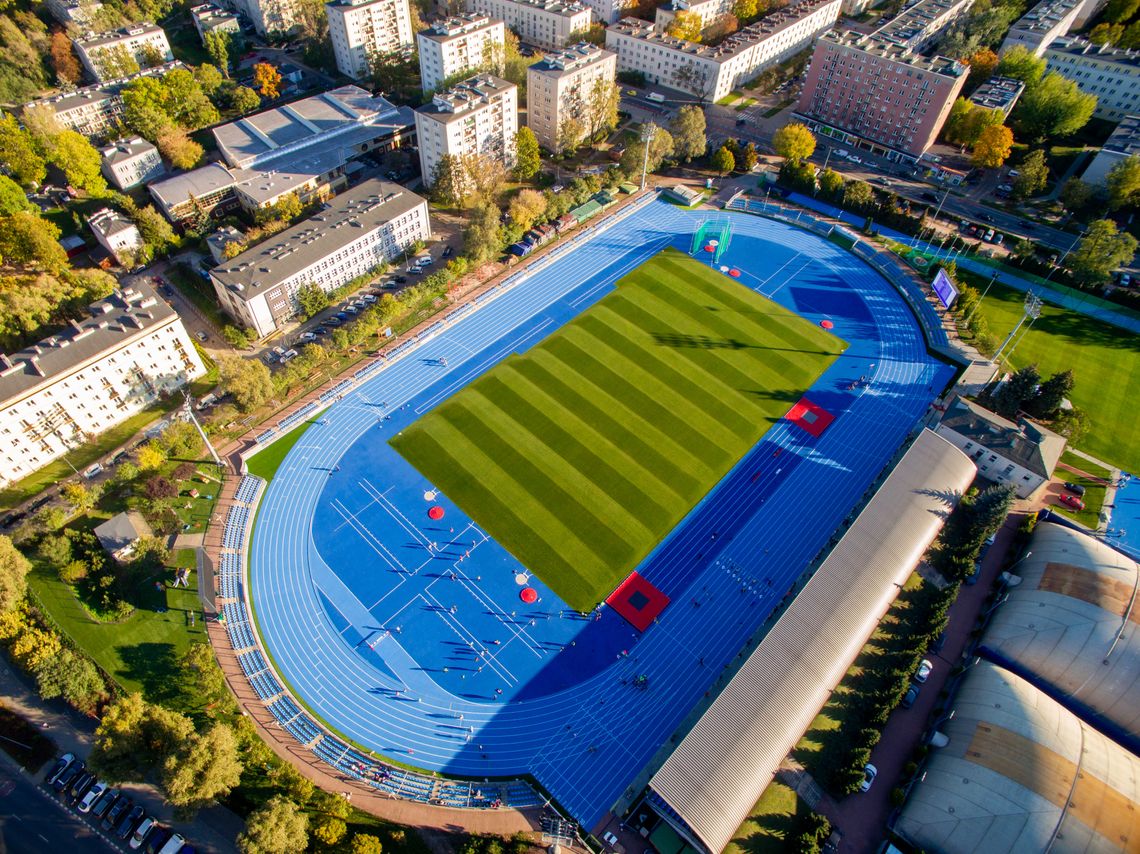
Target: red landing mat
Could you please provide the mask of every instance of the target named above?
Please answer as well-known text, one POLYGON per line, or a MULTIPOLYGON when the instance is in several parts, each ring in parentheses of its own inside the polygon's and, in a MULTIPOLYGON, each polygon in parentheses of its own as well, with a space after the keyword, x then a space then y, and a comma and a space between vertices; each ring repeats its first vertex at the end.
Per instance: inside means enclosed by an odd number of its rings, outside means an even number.
POLYGON ((634 571, 606 600, 608 605, 640 631, 645 631, 652 622, 665 608, 671 599, 634 571))
POLYGON ((785 418, 803 429, 814 437, 819 437, 834 420, 834 416, 804 397, 790 409, 785 418))

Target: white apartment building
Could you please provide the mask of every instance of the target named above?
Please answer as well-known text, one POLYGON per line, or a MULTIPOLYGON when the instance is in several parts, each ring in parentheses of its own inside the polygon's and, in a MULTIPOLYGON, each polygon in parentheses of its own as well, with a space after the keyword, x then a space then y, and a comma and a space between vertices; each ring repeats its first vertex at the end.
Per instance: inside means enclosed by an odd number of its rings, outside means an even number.
POLYGON ((550 54, 527 69, 527 124, 534 132, 540 144, 552 152, 559 149, 559 135, 564 119, 569 116, 577 117, 589 102, 594 87, 599 80, 612 87, 616 76, 617 58, 615 54, 589 43, 581 43, 556 54, 550 54))
POLYGON ((1093 185, 1102 184, 1111 170, 1121 162, 1140 155, 1140 116, 1127 116, 1120 123, 1105 142, 1100 150, 1081 176, 1081 180, 1093 185))
POLYGON ((590 8, 574 0, 468 0, 469 11, 504 21, 507 27, 516 32, 523 42, 552 50, 561 49, 573 41, 572 36, 588 29, 592 21, 592 12, 590 8))
POLYGON ((177 314, 148 287, 140 284, 124 289, 92 305, 83 321, 73 321, 65 330, 37 344, 10 355, 0 355, 0 485, 19 480, 153 403, 160 395, 170 393, 206 372, 177 314))
POLYGON ((412 46, 414 42, 408 0, 336 0, 325 5, 329 26, 329 32, 339 71, 354 79, 362 79, 370 75, 374 56, 412 46))
POLYGON ((161 157, 156 147, 141 137, 120 140, 101 150, 102 162, 101 168, 103 173, 111 183, 119 189, 124 190, 156 179, 164 174, 165 170, 161 157))
POLYGON ((120 93, 129 83, 144 76, 160 76, 172 70, 186 67, 180 61, 140 71, 135 74, 80 88, 69 93, 60 94, 28 103, 23 108, 47 106, 53 111, 55 119, 63 128, 74 130, 89 138, 102 137, 118 123, 122 116, 124 107, 120 93))
POLYGON ((80 28, 88 27, 95 13, 99 11, 102 7, 100 0, 44 0, 43 5, 56 20, 64 25, 73 24, 80 28))
POLYGON ((222 307, 241 324, 253 330, 260 338, 270 333, 298 311, 297 290, 313 282, 328 292, 404 253, 407 247, 432 235, 426 200, 398 185, 373 179, 365 181, 330 200, 321 212, 210 270, 210 277, 222 307))
POLYGON ((141 23, 110 32, 90 35, 74 39, 73 44, 77 55, 86 70, 96 82, 104 82, 119 75, 118 57, 125 55, 133 58, 140 68, 148 67, 147 54, 156 51, 164 63, 175 60, 163 28, 151 23, 141 23))
POLYGON ((1140 113, 1140 51, 1095 46, 1085 39, 1069 37, 1057 39, 1045 49, 1046 73, 1054 71, 1075 82, 1082 92, 1098 96, 1094 117, 1118 122, 1129 115, 1140 113))
POLYGON ((838 18, 842 0, 803 0, 742 29, 715 47, 706 46, 670 37, 656 31, 653 24, 639 19, 627 18, 606 30, 606 49, 617 53, 617 71, 642 72, 650 82, 689 93, 702 100, 715 102, 754 78, 768 68, 809 46, 817 36, 831 29, 838 18))
POLYGON ((503 21, 491 19, 484 15, 466 14, 441 21, 416 35, 423 92, 432 92, 440 88, 445 81, 458 75, 483 70, 501 74, 506 27, 503 21))
POLYGON ((191 7, 190 11, 196 30, 204 45, 207 33, 215 31, 227 32, 235 35, 240 33, 240 25, 237 15, 210 3, 205 3, 191 7))
POLYGON ((104 207, 88 217, 88 225, 100 245, 109 253, 116 263, 122 265, 133 261, 133 253, 143 246, 143 240, 137 226, 129 219, 119 212, 104 207))
POLYGON ((734 0, 672 0, 672 2, 658 7, 655 12, 655 27, 661 32, 665 32, 674 19, 677 13, 682 11, 693 14, 700 18, 702 31, 707 28, 724 15, 732 12, 734 5, 734 0))
POLYGON ((634 0, 580 0, 581 4, 586 6, 593 12, 595 20, 607 25, 614 23, 622 18, 634 4, 634 0))
POLYGON ((1032 8, 1011 26, 1000 48, 1000 53, 1004 53, 1014 46, 1022 46, 1038 57, 1042 56, 1047 46, 1056 38, 1067 35, 1074 27, 1074 22, 1084 6, 1084 0, 1043 0, 1032 8))
POLYGON ((258 34, 264 36, 291 32, 299 23, 300 5, 297 0, 232 0, 235 10, 249 20, 258 34))
POLYGON ((436 94, 431 103, 415 110, 415 122, 424 186, 430 186, 433 181, 436 166, 444 155, 462 157, 468 155, 487 157, 513 168, 515 161, 515 138, 518 128, 517 105, 517 85, 489 74, 479 74, 442 93, 436 94))
POLYGON ((920 54, 934 41, 943 34, 950 24, 970 10, 975 0, 918 0, 874 32, 880 40, 920 54))

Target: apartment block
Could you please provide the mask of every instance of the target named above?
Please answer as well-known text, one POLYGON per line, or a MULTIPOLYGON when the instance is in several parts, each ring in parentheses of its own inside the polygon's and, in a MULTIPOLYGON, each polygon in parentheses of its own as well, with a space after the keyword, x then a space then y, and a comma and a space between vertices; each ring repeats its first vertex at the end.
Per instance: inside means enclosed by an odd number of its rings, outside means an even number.
POLYGON ((544 59, 528 68, 527 79, 527 124, 534 132, 540 144, 552 152, 559 149, 559 132, 566 117, 578 117, 589 102, 598 80, 611 87, 615 85, 617 58, 615 54, 591 44, 581 43, 556 54, 548 54, 544 59))
POLYGON ((263 338, 298 312, 297 291, 303 286, 314 283, 328 292, 403 254, 410 245, 430 237, 431 231, 426 200, 398 185, 370 179, 335 197, 317 214, 210 270, 210 277, 222 307, 239 322, 263 338))
POLYGON ((367 78, 371 73, 373 59, 376 55, 388 53, 410 47, 414 44, 408 0, 337 0, 326 5, 330 37, 333 45, 338 70, 356 80, 367 78))
POLYGON ((742 29, 714 47, 673 38, 656 30, 653 24, 640 19, 626 18, 606 30, 606 49, 617 54, 617 71, 641 72, 652 83, 684 91, 703 101, 717 101, 774 65, 809 46, 815 38, 833 27, 840 12, 841 0, 805 0, 776 12, 742 29))
POLYGON ((101 168, 103 173, 112 184, 122 191, 155 180, 166 172, 163 163, 156 147, 141 137, 120 140, 101 150, 102 161, 101 168))
POLYGON ((592 10, 595 20, 605 25, 614 23, 624 17, 635 4, 633 0, 580 0, 581 4, 592 10))
POLYGON ((170 62, 174 60, 165 32, 162 28, 150 23, 142 23, 111 32, 90 35, 74 39, 73 44, 78 58, 89 75, 97 82, 103 82, 121 76, 121 59, 128 56, 142 68, 149 66, 148 55, 152 53, 162 57, 162 62, 170 62))
POLYGON ((44 0, 43 5, 56 21, 65 25, 72 24, 82 29, 89 27, 94 15, 102 8, 102 3, 97 0, 44 0))
POLYGON ((914 161, 931 147, 965 82, 969 67, 956 60, 938 56, 927 57, 873 34, 831 33, 822 36, 816 45, 797 109, 798 116, 820 133, 853 145, 862 144, 891 160, 914 161))
POLYGON ((683 11, 697 16, 701 21, 702 30, 706 29, 721 17, 732 12, 734 5, 734 0, 672 0, 672 2, 658 7, 655 11, 655 18, 654 25, 660 32, 664 32, 675 18, 677 13, 683 11))
POLYGON ((1140 156, 1140 116, 1126 116, 1120 123, 1105 142, 1100 150, 1081 176, 1083 181, 1094 185, 1103 183, 1109 171, 1122 161, 1135 157, 1140 156))
POLYGON ((431 102, 415 111, 415 122, 423 179, 426 187, 432 184, 436 166, 443 156, 463 157, 469 155, 487 157, 513 168, 515 161, 515 138, 518 128, 517 105, 517 86, 491 74, 479 74, 444 92, 436 94, 431 102))
POLYGON ((24 477, 140 411, 162 395, 170 393, 206 372, 177 314, 148 287, 138 283, 91 305, 84 319, 71 322, 64 330, 24 350, 0 357, 0 484, 8 484, 24 477))
POLYGON ((88 219, 88 226, 98 242, 119 265, 132 264, 134 253, 144 245, 141 234, 135 223, 117 211, 104 208, 91 215, 88 219))
POLYGON ((422 88, 424 92, 432 92, 440 88, 448 79, 464 73, 483 70, 501 73, 506 29, 505 22, 477 14, 465 14, 442 21, 417 34, 417 39, 422 88))
POLYGON ((237 37, 240 33, 240 23, 237 15, 210 3, 204 3, 191 7, 190 11, 193 22, 200 39, 204 44, 207 33, 217 31, 229 33, 237 37))
POLYGON ((505 22, 506 26, 517 33, 523 42, 551 50, 558 50, 571 43, 573 35, 588 29, 592 21, 592 12, 590 8, 574 0, 468 0, 468 10, 505 22))
POLYGON ((923 52, 950 24, 970 10, 975 0, 918 0, 878 29, 875 34, 880 40, 903 47, 917 53, 923 52))
POLYGON ((1140 113, 1140 51, 1116 49, 1105 46, 1099 47, 1082 38, 1069 37, 1057 39, 1047 46, 1044 53, 1047 73, 1054 71, 1075 82, 1082 92, 1098 96, 1094 117, 1118 122, 1128 115, 1140 113))
POLYGON ((232 0, 235 10, 250 21, 257 33, 262 36, 280 35, 292 32, 299 25, 300 5, 299 0, 232 0))

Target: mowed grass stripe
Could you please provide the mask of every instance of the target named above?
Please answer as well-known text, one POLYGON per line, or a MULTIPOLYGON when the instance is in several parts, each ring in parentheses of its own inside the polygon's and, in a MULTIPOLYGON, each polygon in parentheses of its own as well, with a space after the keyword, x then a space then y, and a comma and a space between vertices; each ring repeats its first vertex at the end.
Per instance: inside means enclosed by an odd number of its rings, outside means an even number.
POLYGON ((574 609, 587 611, 615 587, 787 409, 788 404, 842 351, 844 343, 720 274, 669 249, 622 279, 614 293, 522 356, 510 358, 403 431, 391 444, 574 609))

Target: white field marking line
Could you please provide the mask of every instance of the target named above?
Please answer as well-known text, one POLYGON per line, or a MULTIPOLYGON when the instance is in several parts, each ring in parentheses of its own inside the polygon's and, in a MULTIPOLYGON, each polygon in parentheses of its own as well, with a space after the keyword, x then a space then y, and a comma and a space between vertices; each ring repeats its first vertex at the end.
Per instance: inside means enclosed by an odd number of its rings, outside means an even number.
POLYGON ((515 619, 484 593, 477 583, 468 583, 468 579, 461 577, 457 571, 456 575, 460 582, 478 602, 485 605, 507 628, 517 638, 522 638, 529 651, 541 660, 543 656, 537 643, 526 631, 515 626, 511 621, 515 619))
POLYGON ((611 286, 616 283, 616 278, 620 278, 626 272, 643 263, 645 258, 659 251, 660 247, 671 242, 669 237, 644 245, 650 248, 617 269, 614 282, 609 281, 608 268, 603 268, 602 272, 607 272, 606 281, 600 282, 583 294, 568 301, 571 306, 576 307, 594 295, 598 290, 611 286))
POLYGON ((357 517, 372 506, 377 503, 375 497, 368 503, 355 513, 349 513, 339 499, 335 499, 332 503, 338 506, 338 510, 346 517, 345 521, 335 528, 334 532, 340 531, 345 525, 358 522, 357 517))
POLYGON ((762 287, 774 278, 785 268, 796 260, 803 254, 801 251, 797 251, 794 255, 789 258, 785 263, 775 270, 766 278, 761 281, 761 288, 762 287))
POLYGON ((338 499, 330 503, 346 520, 345 524, 350 525, 366 544, 371 548, 387 563, 398 572, 408 572, 386 548, 383 543, 370 532, 367 528, 348 513, 338 499))
MULTIPOLYGON (((440 609, 435 612, 444 622, 465 644, 471 642, 478 642, 478 638, 474 636, 458 618, 451 614, 449 609, 442 604, 435 596, 425 589, 422 594, 422 598, 436 605, 440 609)), ((484 656, 481 660, 486 662, 489 667, 511 684, 517 684, 518 680, 509 669, 492 658, 484 656)))
POLYGON ((388 499, 384 493, 380 492, 374 484, 366 479, 361 483, 363 489, 374 497, 378 505, 384 508, 397 523, 401 527, 418 542, 420 542, 426 547, 430 546, 432 541, 402 513, 396 505, 388 499))
MULTIPOLYGON (((774 296, 785 287, 792 282, 809 266, 816 260, 813 258, 808 258, 810 259, 772 290, 764 295, 770 298, 774 296)), ((767 279, 760 287, 768 281, 767 279)))

